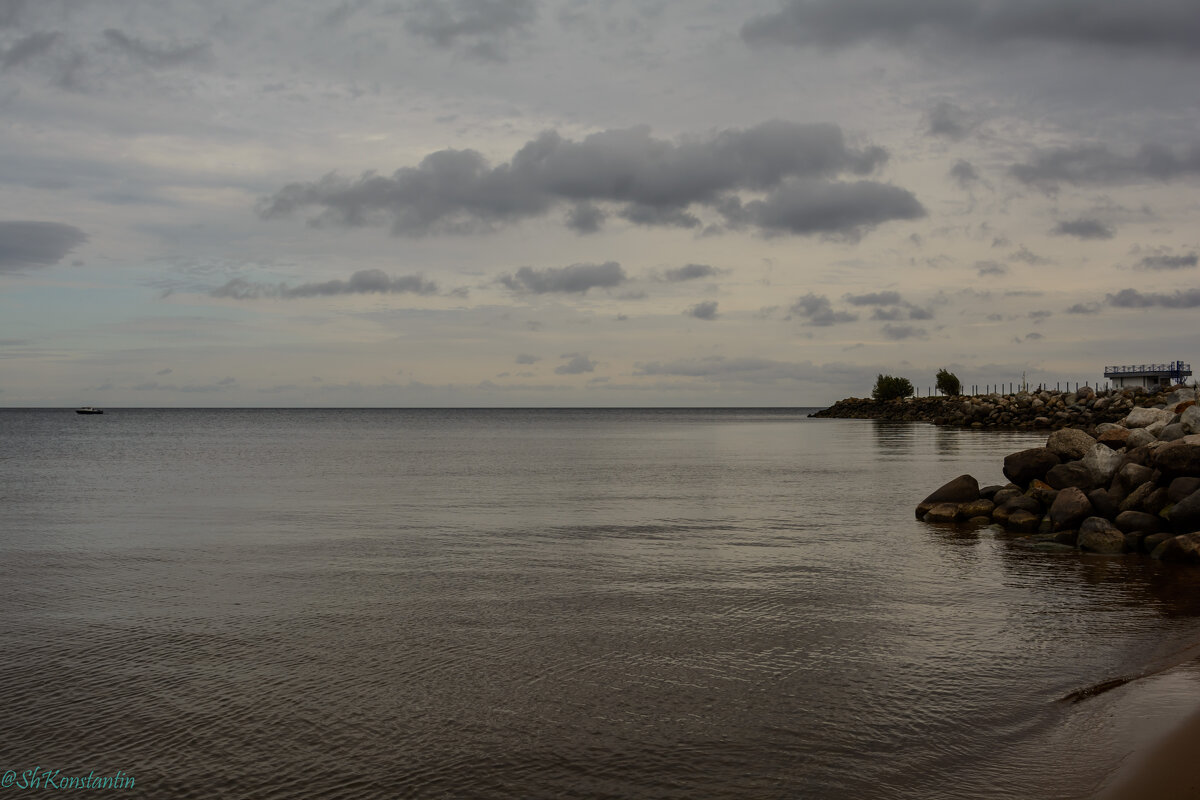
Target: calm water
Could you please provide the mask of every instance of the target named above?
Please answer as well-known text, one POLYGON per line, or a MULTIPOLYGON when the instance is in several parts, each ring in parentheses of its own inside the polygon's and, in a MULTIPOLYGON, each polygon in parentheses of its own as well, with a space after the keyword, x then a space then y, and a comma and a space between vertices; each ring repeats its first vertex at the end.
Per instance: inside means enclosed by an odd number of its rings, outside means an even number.
MULTIPOLYGON (((106 415, 0 410, 0 770, 61 769, 64 774, 133 775, 137 786, 122 797, 931 798, 1088 797, 1121 754, 1130 688, 1071 706, 1055 700, 1088 684, 1180 660, 1200 638, 1200 597, 1188 585, 1197 576, 1145 560, 1034 553, 993 532, 936 529, 914 521, 911 508, 932 489, 963 471, 999 483, 1001 456, 1041 442, 1041 437, 856 421, 808 420, 801 411, 110 410, 106 415)), ((1175 670, 1160 702, 1171 707, 1200 692, 1200 674, 1175 670)))

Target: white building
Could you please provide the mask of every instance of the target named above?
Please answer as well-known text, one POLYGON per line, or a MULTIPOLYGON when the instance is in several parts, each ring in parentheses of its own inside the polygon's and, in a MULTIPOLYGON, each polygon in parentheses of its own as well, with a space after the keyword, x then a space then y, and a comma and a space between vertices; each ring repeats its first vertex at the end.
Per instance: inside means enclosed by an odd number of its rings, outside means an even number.
POLYGON ((1153 391, 1160 387, 1184 383, 1192 374, 1191 366, 1180 361, 1163 364, 1149 364, 1122 366, 1105 366, 1104 377, 1111 382, 1114 388, 1125 388, 1138 387, 1153 391))

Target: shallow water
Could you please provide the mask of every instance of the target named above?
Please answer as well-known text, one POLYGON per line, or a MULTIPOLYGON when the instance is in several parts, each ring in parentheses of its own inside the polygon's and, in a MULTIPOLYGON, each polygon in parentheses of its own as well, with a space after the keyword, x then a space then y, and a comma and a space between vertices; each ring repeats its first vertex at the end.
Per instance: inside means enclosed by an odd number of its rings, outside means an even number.
MULTIPOLYGON (((133 775, 136 796, 338 797, 931 798, 1086 797, 1106 776, 1124 733, 1103 697, 1073 705, 1056 701, 1072 690, 1182 659, 1200 636, 1196 575, 1139 558, 1039 554, 992 530, 939 529, 914 521, 911 509, 931 490, 964 471, 999 484, 1002 455, 1042 442, 1039 436, 863 421, 809 420, 798 410, 286 410, 110 410, 104 415, 0 410, 0 598, 4 636, 2 769, 133 775)), ((1185 672, 1164 691, 1196 694, 1185 672)))

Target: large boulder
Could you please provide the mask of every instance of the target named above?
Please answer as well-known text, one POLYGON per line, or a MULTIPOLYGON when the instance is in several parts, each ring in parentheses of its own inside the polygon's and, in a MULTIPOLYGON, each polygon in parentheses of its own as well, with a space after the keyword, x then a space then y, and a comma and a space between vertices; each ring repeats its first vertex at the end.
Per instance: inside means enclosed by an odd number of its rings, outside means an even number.
POLYGON ((1125 535, 1111 523, 1107 520, 1097 517, 1089 517, 1081 524, 1076 546, 1085 551, 1104 554, 1118 554, 1124 552, 1126 545, 1125 535))
POLYGON ((1147 504, 1148 499, 1158 490, 1158 486, 1152 481, 1147 481, 1133 490, 1120 504, 1119 507, 1122 512, 1131 510, 1142 511, 1148 511, 1147 504))
POLYGON ((1200 533, 1192 533, 1175 536, 1164 541, 1153 550, 1152 557, 1166 562, 1195 563, 1200 563, 1200 533))
POLYGON ((1042 520, 1042 516, 1024 509, 1016 509, 1008 516, 1005 526, 1009 530, 1027 533, 1037 532, 1042 520))
POLYGON ((969 519, 980 517, 990 517, 996 505, 990 500, 981 498, 974 501, 959 504, 958 509, 958 513, 962 518, 969 519))
POLYGON ((1092 445, 1079 463, 1083 465, 1091 476, 1093 486, 1108 486, 1123 461, 1123 457, 1115 451, 1099 443, 1092 445))
POLYGON ((1173 504, 1167 513, 1169 517, 1172 529, 1177 533, 1185 533, 1200 532, 1200 489, 1181 500, 1173 504))
POLYGON ((1135 533, 1146 534, 1158 532, 1162 526, 1162 519, 1155 515, 1132 510, 1119 513, 1114 522, 1115 526, 1124 533, 1135 533))
POLYGON ((1168 489, 1168 503, 1177 503, 1194 492, 1200 489, 1200 478, 1194 477, 1179 477, 1170 482, 1168 489))
POLYGON ((977 480, 969 474, 964 474, 948 482, 933 492, 919 504, 916 510, 916 516, 921 519, 936 505, 943 503, 964 503, 980 499, 979 486, 977 480))
POLYGON ((1187 435, 1200 433, 1200 405, 1191 405, 1182 412, 1179 423, 1182 427, 1185 434, 1187 435))
POLYGON ((1115 476, 1115 484, 1125 495, 1142 484, 1153 479, 1154 475, 1154 470, 1143 465, 1131 463, 1127 463, 1120 467, 1115 476))
POLYGON ((1045 482, 1055 489, 1065 489, 1069 487, 1076 487, 1088 490, 1096 487, 1098 483, 1095 479, 1091 470, 1080 461, 1074 461, 1056 465, 1046 472, 1045 482))
POLYGON ((955 503, 939 503, 933 505, 928 512, 923 515, 923 521, 931 523, 951 523, 956 521, 960 516, 959 509, 959 505, 955 503))
POLYGON ((1074 487, 1069 487, 1060 491, 1047 512, 1054 531, 1077 528, 1082 521, 1094 514, 1094 510, 1088 498, 1081 489, 1074 487))
POLYGON ((1126 441, 1126 449, 1132 449, 1148 445, 1157 440, 1156 432, 1152 426, 1148 426, 1131 430, 1126 441))
POLYGON ((1158 435, 1159 441, 1167 442, 1179 440, 1186 436, 1187 432, 1181 423, 1173 423, 1164 427, 1158 435))
POLYGON ((1096 515, 1110 519, 1114 518, 1119 512, 1119 500, 1115 499, 1107 489, 1099 488, 1088 493, 1088 498, 1094 508, 1096 515))
POLYGON ((1182 403, 1196 400, 1196 393, 1194 389, 1187 387, 1181 386, 1174 389, 1165 399, 1165 404, 1170 408, 1182 403))
POLYGON ((1171 477, 1186 476, 1200 477, 1200 444, 1195 444, 1187 441, 1186 436, 1185 439, 1164 444, 1157 448, 1153 454, 1153 464, 1166 475, 1171 477))
POLYGON ((1063 428, 1050 434, 1045 447, 1063 460, 1075 460, 1082 459, 1097 442, 1094 438, 1081 430, 1070 428, 1063 428))
POLYGON ((1043 507, 1048 508, 1052 505, 1057 496, 1059 491, 1048 484, 1042 481, 1034 479, 1031 483, 1026 495, 1038 501, 1043 507))
POLYGON ((1160 421, 1168 421, 1174 416, 1173 411, 1162 409, 1134 407, 1123 420, 1125 427, 1133 429, 1146 427, 1160 421))
POLYGON ((1060 463, 1059 457, 1045 447, 1029 449, 1010 454, 1004 460, 1003 473, 1010 481, 1025 489, 1033 479, 1045 479, 1050 469, 1060 463))

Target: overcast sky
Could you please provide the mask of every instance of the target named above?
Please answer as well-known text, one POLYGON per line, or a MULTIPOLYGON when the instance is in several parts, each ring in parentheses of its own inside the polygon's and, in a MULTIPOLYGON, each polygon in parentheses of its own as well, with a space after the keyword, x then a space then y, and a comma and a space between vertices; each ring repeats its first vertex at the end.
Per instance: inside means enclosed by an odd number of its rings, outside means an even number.
POLYGON ((974 383, 1101 380, 1104 365, 1197 358, 1200 293, 1200 17, 1194 0, 689 0, 375 0, 258 2, 227 0, 0 0, 0 406, 583 406, 826 405, 843 396, 868 394, 878 372, 907 376, 924 392, 941 366, 974 383))

